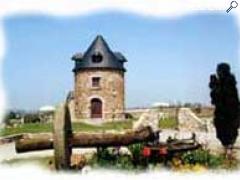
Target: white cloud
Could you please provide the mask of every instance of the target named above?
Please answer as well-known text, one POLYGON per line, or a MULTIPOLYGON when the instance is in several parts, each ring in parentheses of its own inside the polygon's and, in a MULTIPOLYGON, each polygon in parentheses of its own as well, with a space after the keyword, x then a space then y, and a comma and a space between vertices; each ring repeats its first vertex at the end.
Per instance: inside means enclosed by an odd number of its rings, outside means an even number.
MULTIPOLYGON (((227 0, 0 0, 0 59, 2 63, 5 49, 5 45, 3 27, 2 21, 4 17, 16 14, 23 14, 40 13, 58 16, 70 16, 87 14, 98 11, 115 10, 131 12, 146 16, 161 17, 174 17, 202 11, 211 11, 216 12, 216 11, 224 13, 230 4, 231 1, 227 0)), ((3 179, 8 179, 7 177, 18 179, 21 178, 20 173, 25 175, 21 176, 25 179, 33 179, 42 177, 43 173, 40 171, 34 171, 34 174, 29 171, 23 171, 14 169, 10 170, 8 169, 4 170, 2 168, 0 172, 3 179)), ((1 78, 0 87, 0 114, 3 113, 5 98, 2 80, 1 78)), ((181 176, 171 175, 164 173, 166 174, 158 174, 157 176, 151 175, 152 178, 156 177, 164 179, 186 179, 186 176, 181 176)), ((238 24, 240 29, 240 6, 230 12, 238 17, 238 24)), ((144 179, 149 178, 149 176, 144 174, 139 178, 144 179)), ((48 174, 44 174, 44 178, 53 178, 48 174)), ((232 174, 230 178, 238 178, 237 174, 232 174)), ((107 176, 106 180, 109 179, 113 176, 107 176)), ((194 176, 187 176, 188 180, 194 176)), ((203 178, 201 175, 196 178, 203 178)), ((217 176, 219 180, 222 176, 217 176)), ((212 178, 208 176, 207 178, 212 178)))

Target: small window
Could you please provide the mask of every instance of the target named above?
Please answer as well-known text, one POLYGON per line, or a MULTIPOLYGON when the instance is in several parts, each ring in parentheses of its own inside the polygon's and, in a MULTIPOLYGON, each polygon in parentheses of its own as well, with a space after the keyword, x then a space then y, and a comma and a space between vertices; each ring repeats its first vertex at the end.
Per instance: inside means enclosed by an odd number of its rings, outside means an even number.
POLYGON ((92 58, 92 62, 94 63, 98 63, 102 62, 103 58, 101 54, 99 53, 97 53, 93 55, 92 58))
POLYGON ((93 77, 92 80, 92 87, 100 87, 100 79, 102 78, 98 77, 93 77))

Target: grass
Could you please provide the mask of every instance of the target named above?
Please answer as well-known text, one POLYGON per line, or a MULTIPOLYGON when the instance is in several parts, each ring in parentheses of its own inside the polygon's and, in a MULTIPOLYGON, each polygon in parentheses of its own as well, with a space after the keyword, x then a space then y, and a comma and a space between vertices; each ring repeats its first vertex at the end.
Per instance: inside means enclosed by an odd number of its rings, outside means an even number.
MULTIPOLYGON (((118 122, 111 122, 105 123, 101 125, 94 125, 83 123, 72 123, 73 131, 95 132, 100 132, 104 131, 113 130, 119 131, 132 128, 132 123, 135 121, 132 119, 130 120, 118 122)), ((52 132, 52 124, 50 123, 29 123, 25 124, 22 124, 15 127, 11 127, 5 128, 0 131, 0 136, 4 136, 16 134, 27 133, 37 133, 52 132)), ((159 128, 164 129, 172 129, 177 127, 177 122, 174 118, 170 118, 168 119, 163 119, 159 121, 159 128)))
POLYGON ((127 120, 129 121, 115 122, 111 122, 105 123, 101 125, 95 126, 97 125, 92 125, 84 123, 73 123, 73 130, 76 131, 97 131, 114 130, 118 130, 118 131, 126 129, 131 129, 132 127, 132 122, 135 120, 127 120))
POLYGON ((51 132, 52 130, 52 124, 48 123, 44 124, 40 123, 30 123, 26 124, 22 124, 18 126, 14 127, 3 128, 0 132, 0 136, 12 135, 15 134, 28 133, 32 133, 47 132, 51 132))
MULTIPOLYGON (((115 130, 120 131, 126 129, 131 129, 132 127, 132 122, 135 120, 127 120, 129 121, 119 122, 111 122, 105 123, 101 125, 92 125, 84 123, 74 123, 72 124, 73 130, 74 131, 95 132, 105 131, 108 130, 115 130)), ((0 136, 4 136, 16 134, 27 133, 37 133, 52 132, 52 124, 50 123, 30 123, 26 124, 22 124, 16 127, 11 127, 2 129, 0 132, 0 136)))
POLYGON ((177 127, 177 120, 174 118, 168 118, 166 119, 161 119, 159 122, 159 128, 162 129, 173 129, 177 127))

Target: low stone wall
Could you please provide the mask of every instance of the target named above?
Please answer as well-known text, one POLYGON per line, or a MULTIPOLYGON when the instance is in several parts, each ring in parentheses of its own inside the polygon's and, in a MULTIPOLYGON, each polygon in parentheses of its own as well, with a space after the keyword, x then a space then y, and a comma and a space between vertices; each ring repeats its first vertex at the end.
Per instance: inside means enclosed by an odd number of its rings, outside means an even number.
POLYGON ((125 113, 131 114, 134 118, 138 119, 144 112, 149 111, 155 111, 159 113, 159 118, 162 119, 166 119, 171 118, 176 119, 178 114, 178 109, 180 108, 172 107, 159 107, 155 108, 129 108, 125 110, 125 113))
POLYGON ((180 131, 193 132, 199 131, 204 132, 212 132, 214 129, 211 118, 200 118, 189 108, 182 108, 179 110, 178 117, 178 128, 180 131))

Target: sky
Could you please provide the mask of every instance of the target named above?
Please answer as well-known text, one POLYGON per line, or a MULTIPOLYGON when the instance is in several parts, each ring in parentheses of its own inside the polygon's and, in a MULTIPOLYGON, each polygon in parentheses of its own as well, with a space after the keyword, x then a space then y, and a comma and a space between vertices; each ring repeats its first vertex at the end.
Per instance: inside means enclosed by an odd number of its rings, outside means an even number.
POLYGON ((117 12, 107 12, 88 15, 71 17, 55 17, 38 14, 30 15, 12 16, 5 18, 4 22, 6 45, 6 51, 3 64, 3 80, 7 97, 7 107, 13 109, 22 109, 35 110, 44 105, 54 105, 65 100, 67 93, 74 87, 72 70, 74 64, 71 60, 72 55, 78 52, 84 52, 99 33, 103 36, 113 51, 119 51, 127 58, 125 78, 126 84, 126 107, 135 107, 149 106, 157 102, 168 102, 172 103, 181 102, 198 102, 206 104, 210 103, 209 91, 208 87, 209 75, 215 72, 216 65, 221 62, 228 62, 231 66, 239 81, 239 61, 238 57, 239 43, 239 33, 237 27, 236 19, 231 15, 218 13, 212 14, 207 13, 193 14, 176 18, 156 18, 117 12))

